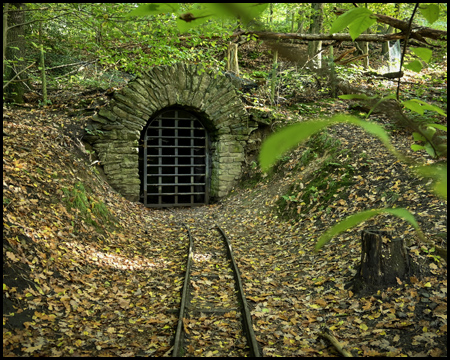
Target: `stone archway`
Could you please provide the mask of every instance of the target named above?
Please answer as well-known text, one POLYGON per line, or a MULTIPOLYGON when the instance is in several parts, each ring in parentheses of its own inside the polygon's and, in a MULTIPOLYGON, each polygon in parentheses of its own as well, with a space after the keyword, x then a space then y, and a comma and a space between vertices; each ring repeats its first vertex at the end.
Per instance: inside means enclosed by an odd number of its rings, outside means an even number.
POLYGON ((108 107, 102 109, 94 116, 88 126, 85 138, 93 147, 100 161, 110 185, 130 201, 140 201, 139 142, 142 130, 155 115, 165 109, 178 108, 193 112, 198 116, 207 130, 211 141, 211 168, 209 194, 211 198, 216 199, 227 195, 239 178, 244 158, 244 148, 249 135, 255 127, 249 128, 247 113, 231 81, 224 76, 200 66, 178 63, 172 66, 158 66, 144 72, 125 87, 115 93, 108 107))

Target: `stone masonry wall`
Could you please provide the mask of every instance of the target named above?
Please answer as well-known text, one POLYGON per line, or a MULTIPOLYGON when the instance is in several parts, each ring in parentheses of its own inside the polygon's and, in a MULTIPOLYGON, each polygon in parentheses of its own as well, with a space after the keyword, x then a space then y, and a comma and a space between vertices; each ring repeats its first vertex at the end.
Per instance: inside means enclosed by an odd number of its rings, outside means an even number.
POLYGON ((109 106, 100 110, 92 119, 89 125, 85 139, 92 145, 98 156, 111 186, 128 199, 132 201, 139 201, 140 183, 138 157, 138 148, 141 132, 155 113, 166 108, 177 106, 192 112, 199 116, 207 129, 212 143, 212 162, 210 196, 214 198, 226 196, 240 176, 244 159, 244 149, 249 135, 257 126, 255 122, 250 121, 241 101, 229 79, 224 76, 196 65, 178 63, 172 66, 158 66, 144 72, 125 87, 115 92, 109 106))

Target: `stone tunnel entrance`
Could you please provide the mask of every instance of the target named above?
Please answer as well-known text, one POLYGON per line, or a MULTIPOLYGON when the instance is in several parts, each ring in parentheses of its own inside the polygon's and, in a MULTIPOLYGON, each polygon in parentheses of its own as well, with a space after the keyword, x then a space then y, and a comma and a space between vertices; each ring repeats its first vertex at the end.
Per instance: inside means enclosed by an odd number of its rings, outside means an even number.
POLYGON ((207 131, 200 120, 193 113, 179 109, 171 109, 163 111, 152 119, 142 132, 141 138, 142 144, 139 149, 139 171, 141 182, 141 196, 140 200, 145 206, 152 207, 190 206, 207 204, 209 200, 210 171, 210 144, 207 131))
POLYGON ((125 87, 115 92, 109 104, 101 109, 93 116, 86 129, 84 140, 91 145, 111 187, 130 201, 139 201, 150 207, 192 206, 210 203, 227 196, 240 178, 245 157, 245 149, 250 147, 249 136, 259 125, 251 119, 238 94, 235 85, 226 77, 213 69, 206 69, 200 65, 177 63, 170 66, 156 66, 145 70, 125 87))

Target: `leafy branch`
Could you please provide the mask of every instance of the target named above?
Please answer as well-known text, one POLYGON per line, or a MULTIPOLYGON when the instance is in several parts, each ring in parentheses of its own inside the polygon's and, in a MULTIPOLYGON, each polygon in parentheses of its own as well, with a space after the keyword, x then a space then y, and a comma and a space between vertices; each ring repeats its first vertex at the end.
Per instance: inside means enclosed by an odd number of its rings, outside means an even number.
MULTIPOLYGON (((281 155, 324 128, 339 123, 348 123, 362 127, 365 131, 379 138, 387 149, 398 158, 403 161, 410 161, 393 147, 387 134, 381 126, 346 115, 337 115, 328 119, 323 119, 295 124, 284 128, 267 139, 262 145, 259 159, 262 170, 267 171, 278 160, 281 155)), ((407 209, 377 209, 358 213, 347 218, 326 231, 319 239, 316 245, 316 250, 318 250, 335 236, 381 213, 389 213, 407 221, 415 228, 420 239, 425 241, 425 237, 413 215, 407 209)), ((340 31, 348 26, 353 40, 377 21, 372 16, 372 12, 365 8, 354 8, 335 20, 330 32, 340 31)), ((418 168, 418 173, 423 176, 427 176, 435 179, 434 190, 437 195, 443 198, 447 199, 447 165, 436 165, 434 166, 423 166, 418 168)), ((436 124, 427 124, 426 130, 417 126, 420 137, 416 135, 415 139, 426 140, 431 148, 428 152, 435 157, 446 153, 447 149, 446 144, 433 144, 433 136, 437 129, 446 131, 446 127, 436 124)), ((433 110, 445 116, 444 112, 439 108, 416 99, 402 102, 404 107, 422 114, 424 110, 433 110)), ((436 7, 427 6, 419 8, 424 16, 431 22, 437 19, 435 12, 440 10, 436 7)), ((349 98, 369 99, 367 96, 359 94, 342 96, 342 98, 351 99, 349 98)), ((374 107, 378 106, 383 100, 392 99, 398 103, 398 101, 392 96, 378 100, 374 107)), ((420 49, 414 53, 427 57, 426 49, 420 49)), ((410 20, 410 28, 413 17, 418 6, 416 6, 410 20)), ((404 57, 407 43, 405 45, 402 60, 404 57)), ((414 69, 414 65, 409 64, 414 69)), ((372 109, 367 116, 374 110, 372 109)))

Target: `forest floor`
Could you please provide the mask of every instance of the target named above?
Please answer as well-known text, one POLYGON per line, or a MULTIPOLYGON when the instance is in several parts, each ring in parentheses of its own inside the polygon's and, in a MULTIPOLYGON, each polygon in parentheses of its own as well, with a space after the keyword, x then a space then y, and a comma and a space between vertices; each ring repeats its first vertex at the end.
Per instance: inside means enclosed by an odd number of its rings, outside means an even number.
MULTIPOLYGON (((339 125, 287 155, 273 173, 266 175, 249 166, 242 181, 225 199, 213 204, 194 208, 152 209, 125 200, 108 185, 77 138, 84 127, 85 118, 74 117, 70 104, 79 100, 68 100, 46 107, 4 108, 3 189, 3 356, 170 356, 187 254, 187 234, 181 222, 194 228, 211 229, 217 224, 225 230, 232 243, 253 317, 255 333, 264 356, 339 356, 334 347, 319 336, 324 326, 330 329, 341 344, 355 356, 447 356, 447 264, 429 243, 421 243, 411 226, 390 215, 380 215, 336 237, 316 254, 313 250, 317 239, 325 230, 347 216, 368 209, 386 207, 404 207, 413 213, 430 243, 446 249, 447 202, 437 197, 429 190, 427 181, 416 177, 409 166, 398 161, 374 138, 355 127, 339 125), (394 230, 395 236, 406 241, 411 259, 419 265, 420 272, 371 294, 355 294, 344 286, 353 278, 360 260, 360 231, 367 227, 394 230), (340 185, 336 188, 318 186, 323 183, 340 185), (307 153, 314 154, 302 165, 307 153)), ((350 111, 343 102, 313 99, 306 107, 280 108, 278 114, 289 121, 301 121, 327 114, 350 111)), ((434 163, 425 153, 411 153, 412 135, 400 129, 390 128, 391 140, 398 149, 423 163, 434 163)), ((378 116, 377 121, 386 125, 388 119, 378 116)), ((213 330, 205 328, 205 342, 213 330)), ((92 93, 86 103, 99 99, 92 93)))

